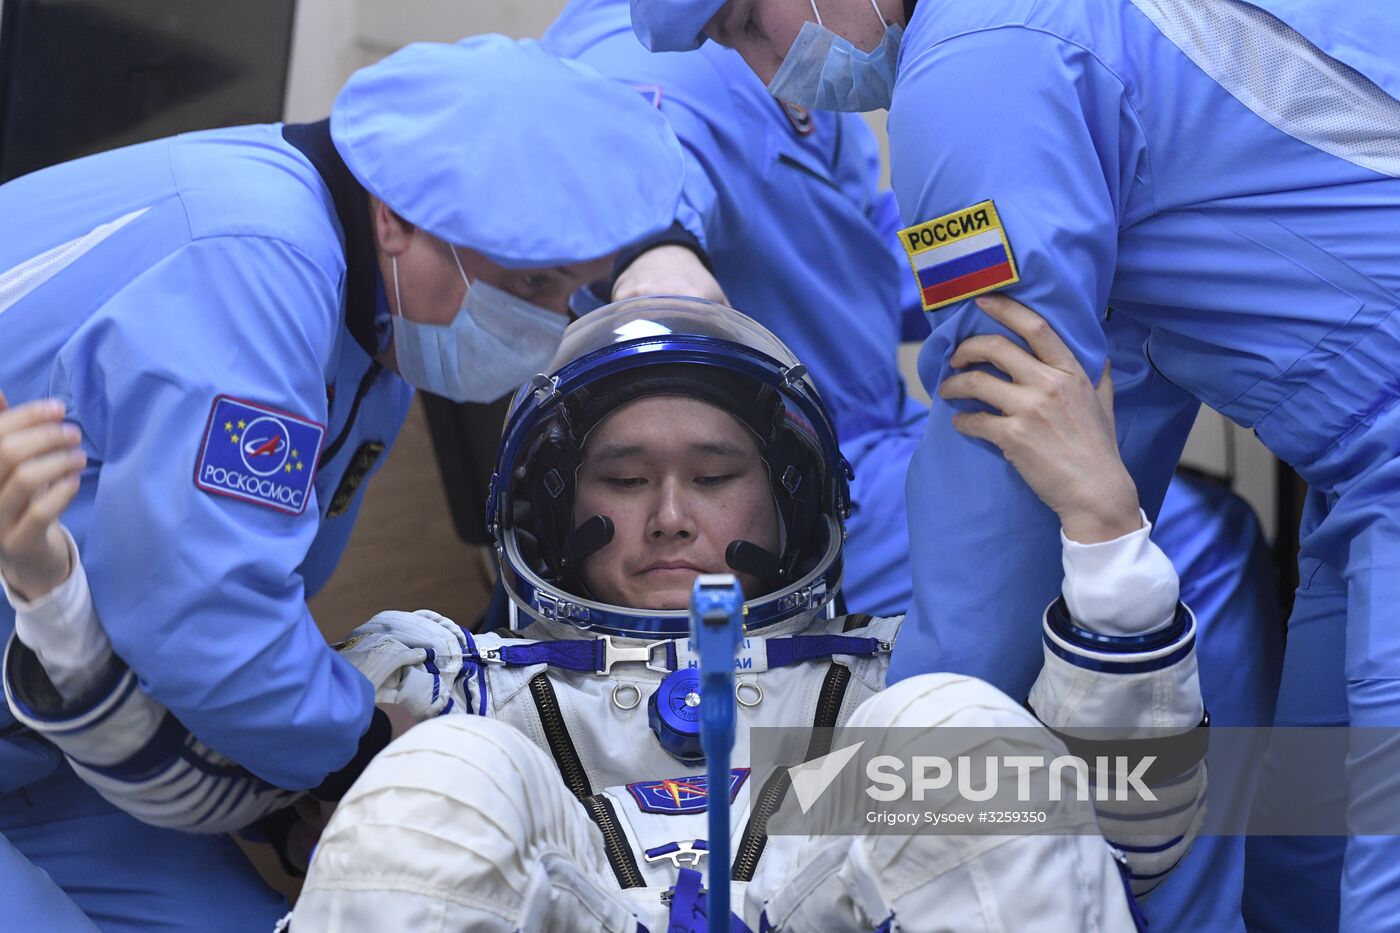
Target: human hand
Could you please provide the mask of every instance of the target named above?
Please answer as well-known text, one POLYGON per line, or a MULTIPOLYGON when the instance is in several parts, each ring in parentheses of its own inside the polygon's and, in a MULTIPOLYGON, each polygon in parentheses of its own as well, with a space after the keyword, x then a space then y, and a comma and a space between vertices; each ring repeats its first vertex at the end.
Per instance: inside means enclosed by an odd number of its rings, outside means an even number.
POLYGON ((44 596, 67 579, 71 571, 70 549, 58 518, 76 495, 87 456, 79 449, 80 435, 76 427, 63 424, 64 405, 52 400, 32 402, 11 408, 0 392, 0 569, 14 594, 29 602, 44 596))
POLYGON ((291 867, 304 875, 308 868, 316 845, 334 813, 336 802, 318 800, 310 796, 303 796, 295 801, 292 806, 297 818, 287 830, 283 854, 286 861, 291 867))
MULTIPOLYGON (((319 799, 308 794, 296 799, 291 806, 297 818, 288 828, 282 854, 289 865, 304 874, 308 867, 316 845, 335 812, 338 802, 319 799)), ((390 743, 418 723, 412 710, 399 704, 382 702, 375 706, 384 712, 390 723, 390 743)))
POLYGON ((410 708, 398 703, 388 702, 380 702, 375 705, 385 713, 390 725, 390 741, 396 740, 417 723, 419 719, 410 708))
POLYGON ((617 301, 629 298, 662 294, 692 296, 728 305, 728 300, 718 282, 693 251, 686 247, 674 244, 665 244, 647 251, 636 258, 621 274, 614 285, 612 300, 617 301))
POLYGON ((1010 376, 1010 381, 981 370, 959 372, 945 380, 939 388, 941 398, 976 400, 1001 412, 959 412, 952 419, 958 432, 994 443, 1042 501, 1057 513, 1067 538, 1086 545, 1111 540, 1142 527, 1136 489, 1119 455, 1114 429, 1112 380, 1107 364, 1096 389, 1071 351, 1043 318, 1016 301, 1000 295, 988 295, 976 300, 981 310, 1027 342, 1030 353, 1003 335, 977 335, 964 340, 955 350, 949 364, 960 371, 975 364, 989 364, 1010 376))

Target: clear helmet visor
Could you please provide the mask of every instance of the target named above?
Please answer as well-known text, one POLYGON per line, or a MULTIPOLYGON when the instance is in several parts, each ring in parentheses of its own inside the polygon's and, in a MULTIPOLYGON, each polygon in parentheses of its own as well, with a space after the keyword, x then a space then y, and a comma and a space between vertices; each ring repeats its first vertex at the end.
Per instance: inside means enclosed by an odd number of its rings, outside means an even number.
POLYGON ((574 485, 588 432, 610 411, 647 394, 690 394, 729 410, 759 436, 784 535, 771 590, 747 601, 747 628, 751 631, 825 608, 840 586, 842 526, 848 507, 849 468, 841 457, 827 413, 804 367, 777 337, 748 316, 713 302, 681 297, 645 297, 616 303, 589 313, 570 325, 547 374, 541 374, 514 396, 487 508, 502 567, 502 578, 522 625, 535 620, 564 623, 602 633, 636 637, 676 637, 688 629, 686 612, 642 610, 606 604, 592 598, 569 565, 570 537, 584 518, 573 514, 574 485))
MULTIPOLYGON (((616 302, 582 316, 570 325, 545 375, 557 374, 568 365, 597 351, 647 338, 662 338, 675 335, 714 337, 751 349, 770 358, 782 367, 793 369, 801 365, 794 354, 782 341, 756 321, 741 312, 707 300, 675 296, 650 296, 616 302)), ((515 411, 535 387, 527 385, 516 394, 511 410, 515 411)))

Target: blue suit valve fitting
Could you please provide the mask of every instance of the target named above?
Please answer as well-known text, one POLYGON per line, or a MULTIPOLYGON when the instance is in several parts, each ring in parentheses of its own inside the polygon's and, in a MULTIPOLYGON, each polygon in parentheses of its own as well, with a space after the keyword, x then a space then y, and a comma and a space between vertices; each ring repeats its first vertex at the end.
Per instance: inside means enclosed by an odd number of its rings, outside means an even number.
POLYGON ((700 709, 701 674, 696 668, 685 668, 669 673, 649 699, 648 721, 653 732, 665 751, 682 762, 693 764, 703 761, 705 756, 701 741, 700 709))

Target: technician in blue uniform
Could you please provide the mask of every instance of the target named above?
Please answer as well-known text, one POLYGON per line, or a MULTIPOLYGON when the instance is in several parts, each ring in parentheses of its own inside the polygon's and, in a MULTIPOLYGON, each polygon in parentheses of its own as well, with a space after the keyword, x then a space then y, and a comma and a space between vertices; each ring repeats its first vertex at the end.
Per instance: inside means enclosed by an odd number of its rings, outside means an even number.
POLYGON ((896 347, 902 338, 900 264, 891 235, 898 227, 892 198, 879 190, 880 152, 873 134, 859 115, 804 111, 779 104, 732 51, 709 45, 697 55, 651 55, 632 32, 627 0, 573 0, 541 40, 549 51, 579 60, 644 93, 669 121, 688 156, 685 189, 677 227, 626 251, 613 299, 659 293, 684 293, 725 300, 770 328, 806 363, 831 410, 843 450, 855 470, 843 587, 848 611, 884 615, 903 613, 911 599, 903 483, 928 408, 908 396, 898 369, 896 347), (712 269, 723 295, 706 290, 707 266, 712 269))
MULTIPOLYGON (((335 799, 391 735, 393 710, 375 710, 370 683, 327 647, 305 605, 339 559, 360 504, 359 489, 397 433, 415 386, 460 399, 492 399, 537 370, 558 346, 568 293, 606 270, 615 251, 672 223, 680 193, 684 158, 664 120, 637 94, 530 44, 487 35, 452 45, 413 45, 350 78, 326 123, 216 129, 135 146, 43 170, 0 187, 0 348, 0 387, 13 405, 47 396, 62 403, 87 463, 76 498, 63 516, 90 568, 92 591, 118 655, 194 735, 271 784, 335 799)), ((77 781, 56 752, 19 728, 0 711, 0 890, 7 923, 23 929, 91 929, 77 911, 105 930, 270 928, 286 907, 263 887, 230 840, 154 830, 115 810, 77 781)), ((76 684, 65 688, 88 702, 108 684, 76 684)), ((9 606, 0 610, 0 634, 15 624, 9 606)))
MULTIPOLYGON (((721 289, 735 306, 763 321, 803 355, 834 411, 843 447, 854 459, 854 512, 848 526, 846 598, 851 611, 902 613, 911 601, 904 479, 927 410, 907 399, 894 362, 894 344, 927 334, 926 316, 899 240, 890 199, 877 196, 878 148, 861 116, 803 109, 776 101, 734 51, 708 42, 692 55, 649 55, 632 31, 627 0, 572 0, 544 37, 546 48, 583 61, 648 95, 670 121, 689 158, 680 226, 623 252, 633 260, 617 279, 613 297, 721 289), (910 335, 895 310, 911 306, 918 335, 910 335), (719 282, 706 285, 710 274, 699 257, 705 257, 719 282)), ((1186 479, 1155 526, 1153 536, 1187 575, 1182 584, 1193 592, 1201 634, 1199 653, 1205 697, 1222 725, 1261 726, 1271 721, 1277 680, 1279 619, 1270 579, 1242 579, 1258 543, 1249 509, 1222 490, 1197 496, 1194 479, 1186 479), (1249 519, 1234 527, 1225 526, 1226 515, 1249 519)), ((1146 903, 1151 920, 1170 929, 1204 926, 1220 933, 1240 929, 1244 840, 1208 836, 1196 842, 1189 858, 1146 903)), ((1243 779, 1240 788, 1217 786, 1217 794, 1247 800, 1250 784, 1243 779)), ((1120 342, 1130 342, 1138 332, 1120 318, 1115 327, 1120 342)))
MULTIPOLYGON (((920 358, 923 382, 955 400, 975 373, 951 379, 951 349, 969 335, 998 332, 967 300, 1000 289, 1044 314, 1092 373, 1102 369, 1107 349, 1102 323, 1106 306, 1144 326, 1151 363, 1122 393, 1121 441, 1146 503, 1160 498, 1199 399, 1255 432, 1312 487, 1302 530, 1301 585, 1290 629, 1279 720, 1400 726, 1400 631, 1393 608, 1400 600, 1400 420, 1393 375, 1400 352, 1400 223, 1399 10, 1344 0, 1210 0, 1188 4, 1155 0, 924 2, 909 0, 826 0, 816 3, 632 0, 638 33, 653 50, 694 48, 705 35, 737 48, 776 96, 820 108, 889 111, 893 174, 911 266, 937 325, 920 358)), ((1013 486, 1010 469, 987 443, 958 441, 998 430, 997 415, 953 406, 936 406, 909 480, 915 596, 912 630, 891 673, 901 677, 925 669, 929 657, 1013 689, 1028 681, 1034 659, 1007 637, 962 624, 972 611, 1003 617, 1049 599, 1056 574, 1050 516, 1013 486)), ((1348 842, 1340 908, 1345 929, 1378 929, 1395 915, 1400 866, 1392 841, 1358 838, 1348 842)), ((1317 867, 1287 875, 1253 919, 1265 928, 1328 928, 1337 917, 1337 875, 1317 867)), ((1348 775, 1352 806, 1391 777, 1361 760, 1348 775)), ((980 346, 994 365, 1000 343, 993 337, 980 346)), ((1014 407, 1016 386, 1000 393, 1014 407)))

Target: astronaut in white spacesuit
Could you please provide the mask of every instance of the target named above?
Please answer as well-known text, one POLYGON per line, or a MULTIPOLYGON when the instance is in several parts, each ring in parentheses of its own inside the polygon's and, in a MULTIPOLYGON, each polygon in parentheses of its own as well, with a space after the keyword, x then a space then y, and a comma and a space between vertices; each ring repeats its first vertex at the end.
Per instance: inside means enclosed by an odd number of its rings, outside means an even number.
MULTIPOLYGON (((1061 738, 1102 725, 1185 736, 1206 725, 1195 672, 1194 619, 1178 602, 1176 573, 1154 544, 1115 449, 1110 418, 1081 370, 1019 419, 1010 411, 964 427, 995 440, 1064 525, 1065 594, 1041 619, 1045 665, 1024 706, 975 678, 929 673, 884 689, 889 649, 902 620, 835 615, 849 477, 823 406, 803 367, 775 337, 747 317, 699 300, 639 298, 596 311, 572 325, 550 370, 518 393, 504 435, 489 509, 511 607, 511 630, 472 636, 433 612, 379 614, 339 647, 376 686, 378 701, 409 707, 422 722, 377 757, 339 804, 322 834, 289 926, 294 930, 704 930, 676 911, 688 866, 704 866, 707 789, 692 708, 699 700, 685 608, 698 573, 735 572, 745 592, 745 639, 737 667, 738 723, 731 782, 732 898, 753 930, 1133 930, 1132 892, 1148 892, 1187 851, 1202 819, 1206 769, 1195 760, 1163 782, 1151 812, 1095 813, 1093 804, 1068 794, 1049 817, 1065 834, 807 836, 766 834, 766 821, 790 790, 782 772, 749 780, 750 729, 763 726, 1005 727, 1004 754, 1063 754, 1061 738), (1104 842, 1130 827, 1134 844, 1125 851, 1104 842)), ((46 700, 39 661, 12 642, 4 680, 15 714, 45 732, 108 799, 150 821, 204 831, 231 829, 283 802, 189 737, 165 770, 149 761, 160 712, 134 690, 112 710, 58 727, 32 711, 46 700), (123 780, 115 763, 144 752, 141 780, 123 780), (106 736, 100 718, 128 723, 125 737, 106 736)), ((1064 362, 1028 310, 1004 301, 988 311, 1029 341, 1035 357, 1012 344, 971 347, 963 365, 992 358, 1019 378, 1064 362)))
MULTIPOLYGON (((361 629, 346 650, 350 657, 395 656, 408 630, 463 689, 448 701, 478 715, 439 717, 416 728, 378 757, 342 802, 321 838, 291 923, 294 931, 330 929, 616 930, 693 928, 669 911, 680 865, 703 862, 706 789, 696 733, 678 711, 695 690, 685 608, 697 573, 735 572, 747 596, 746 639, 737 668, 738 727, 732 784, 733 899, 754 929, 821 930, 1132 929, 1129 901, 1111 848, 1096 835, 766 837, 763 821, 789 787, 783 779, 749 781, 749 729, 758 726, 1006 726, 1021 753, 1043 753, 1058 742, 1019 704, 980 681, 956 675, 925 674, 883 690, 888 651, 902 620, 834 616, 828 611, 839 580, 847 476, 818 396, 787 348, 754 322, 702 302, 639 298, 590 315, 571 327, 551 372, 517 395, 502 443, 490 509, 516 631, 441 639, 437 619, 390 614, 361 629)), ((1046 613, 1046 666, 1028 700, 1037 717, 1058 731, 1091 726, 1154 726, 1185 733, 1202 723, 1189 612, 1179 611, 1175 574, 1134 513, 1136 531, 1093 546, 1065 542, 1066 600, 1046 613)), ((1203 768, 1175 787, 1157 842, 1127 856, 1139 890, 1149 888, 1184 854, 1200 815, 1203 768)), ((1038 462, 1024 467, 1046 497, 1069 494, 1038 462)), ((1093 825, 1092 804, 1068 800, 1058 817, 1071 825, 1093 825)), ((1078 441, 1070 418, 1056 444, 1078 441)))

